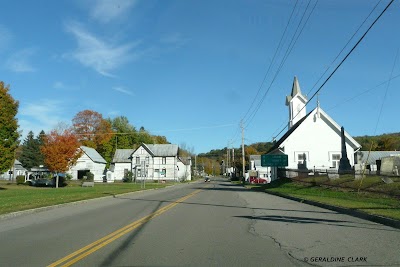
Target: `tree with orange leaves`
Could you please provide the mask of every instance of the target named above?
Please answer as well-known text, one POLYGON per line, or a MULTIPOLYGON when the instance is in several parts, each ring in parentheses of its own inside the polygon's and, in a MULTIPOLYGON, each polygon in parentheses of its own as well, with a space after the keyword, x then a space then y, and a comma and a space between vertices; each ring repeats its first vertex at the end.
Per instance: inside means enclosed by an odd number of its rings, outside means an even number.
POLYGON ((96 149, 110 140, 113 136, 112 126, 109 121, 105 120, 100 113, 90 110, 85 110, 76 114, 72 121, 74 133, 78 136, 78 140, 84 145, 96 149))
POLYGON ((59 182, 59 178, 58 173, 65 172, 75 165, 80 156, 81 156, 82 152, 79 148, 80 144, 76 136, 71 129, 57 129, 52 131, 48 134, 43 137, 43 144, 41 150, 44 156, 44 160, 47 167, 51 172, 57 173, 56 182, 56 188, 58 188, 59 182))

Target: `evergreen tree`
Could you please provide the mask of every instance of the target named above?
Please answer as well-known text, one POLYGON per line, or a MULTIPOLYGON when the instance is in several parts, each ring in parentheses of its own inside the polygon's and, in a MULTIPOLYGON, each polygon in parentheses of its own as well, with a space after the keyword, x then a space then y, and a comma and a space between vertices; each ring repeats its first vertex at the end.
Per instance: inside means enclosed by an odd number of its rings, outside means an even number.
POLYGON ((22 151, 19 160, 25 168, 31 169, 31 168, 36 166, 36 167, 44 164, 44 157, 42 153, 41 154, 40 146, 44 144, 43 143, 44 131, 40 131, 42 132, 35 138, 34 139, 34 134, 31 130, 23 142, 22 147, 22 151))

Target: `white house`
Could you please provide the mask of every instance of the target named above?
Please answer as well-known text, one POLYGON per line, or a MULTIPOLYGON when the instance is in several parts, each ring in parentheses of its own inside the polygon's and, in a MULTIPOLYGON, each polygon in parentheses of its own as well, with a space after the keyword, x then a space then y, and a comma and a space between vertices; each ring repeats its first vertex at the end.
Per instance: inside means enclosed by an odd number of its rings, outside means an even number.
POLYGON ((65 173, 72 174, 72 179, 75 180, 81 179, 89 172, 94 173, 94 182, 103 182, 104 177, 104 173, 106 165, 106 161, 95 149, 84 146, 79 147, 83 152, 81 156, 78 160, 76 164, 65 173))
POLYGON ((181 181, 188 181, 192 180, 191 171, 191 158, 189 157, 186 158, 178 157, 177 167, 178 171, 177 176, 178 174, 178 179, 181 181))
MULTIPOLYGON (((341 128, 317 103, 317 107, 306 115, 306 107, 307 99, 302 94, 296 76, 293 83, 291 95, 286 97, 286 104, 289 108, 289 129, 274 145, 267 154, 276 154, 283 153, 288 155, 288 169, 338 169, 341 156, 341 128)), ((360 149, 360 144, 356 141, 345 131, 345 144, 350 165, 354 166, 354 153, 360 149)), ((272 175, 277 175, 274 171, 272 175)))
POLYGON ((12 168, 3 173, 0 173, 0 179, 9 180, 10 178, 13 180, 15 180, 17 176, 23 176, 27 177, 28 170, 23 167, 20 161, 16 160, 15 160, 12 168))
POLYGON ((128 172, 128 171, 132 171, 132 155, 135 150, 136 149, 117 149, 114 155, 113 159, 111 163, 110 170, 112 172, 112 176, 114 180, 118 180, 121 181, 128 172))
POLYGON ((257 177, 260 178, 266 179, 269 184, 271 181, 271 167, 265 167, 261 166, 261 155, 251 155, 249 156, 250 162, 249 170, 252 171, 256 171, 257 173, 257 177))
POLYGON ((177 145, 169 144, 142 144, 136 149, 117 149, 111 164, 111 171, 113 171, 115 180, 121 180, 124 178, 124 174, 131 171, 136 179, 141 180, 145 179, 148 180, 190 180, 191 178, 190 160, 184 159, 180 159, 178 156, 179 149, 177 145))

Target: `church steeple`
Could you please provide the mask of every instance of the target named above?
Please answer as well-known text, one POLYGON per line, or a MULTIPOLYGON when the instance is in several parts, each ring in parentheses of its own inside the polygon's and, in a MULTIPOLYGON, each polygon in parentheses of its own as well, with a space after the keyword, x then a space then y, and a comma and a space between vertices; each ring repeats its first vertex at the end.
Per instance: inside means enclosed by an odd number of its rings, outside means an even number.
POLYGON ((289 126, 288 124, 289 129, 305 116, 306 116, 306 110, 305 106, 307 102, 307 99, 301 92, 300 86, 297 78, 295 75, 293 82, 291 93, 291 95, 287 96, 286 97, 286 105, 289 106, 289 126))

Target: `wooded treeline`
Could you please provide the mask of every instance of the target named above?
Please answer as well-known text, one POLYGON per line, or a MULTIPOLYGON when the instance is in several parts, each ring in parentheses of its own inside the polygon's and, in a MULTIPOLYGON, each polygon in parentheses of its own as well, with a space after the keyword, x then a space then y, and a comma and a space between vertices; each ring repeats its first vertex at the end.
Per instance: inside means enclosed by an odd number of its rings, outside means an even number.
POLYGON ((55 172, 62 172, 77 160, 77 155, 73 152, 81 145, 90 147, 96 149, 103 157, 107 162, 107 168, 111 162, 116 149, 133 149, 137 147, 142 143, 153 144, 169 144, 166 136, 152 135, 142 127, 138 130, 132 125, 126 117, 122 116, 114 118, 103 119, 102 115, 95 111, 85 110, 80 112, 73 118, 71 126, 61 124, 48 133, 41 131, 36 137, 32 131, 30 131, 19 147, 16 153, 16 157, 21 162, 24 167, 28 169, 42 165, 55 172), (64 162, 61 167, 59 162, 64 162))

